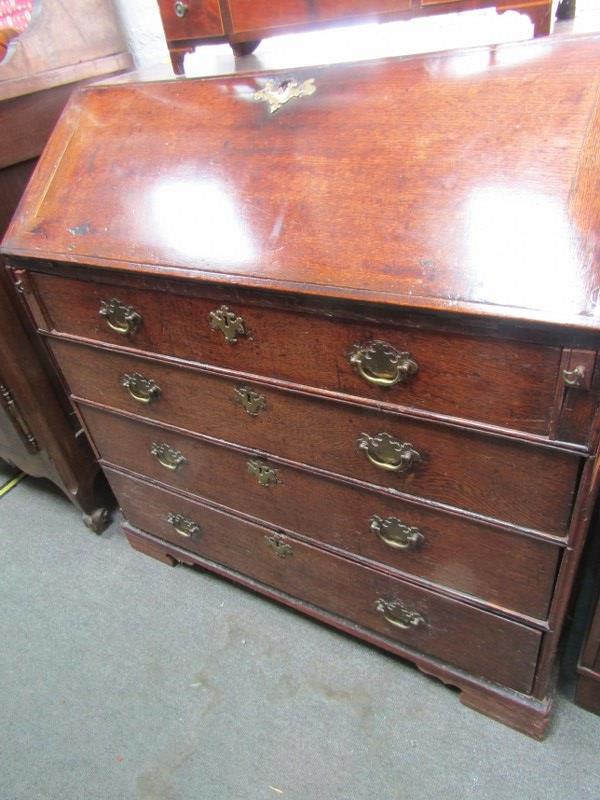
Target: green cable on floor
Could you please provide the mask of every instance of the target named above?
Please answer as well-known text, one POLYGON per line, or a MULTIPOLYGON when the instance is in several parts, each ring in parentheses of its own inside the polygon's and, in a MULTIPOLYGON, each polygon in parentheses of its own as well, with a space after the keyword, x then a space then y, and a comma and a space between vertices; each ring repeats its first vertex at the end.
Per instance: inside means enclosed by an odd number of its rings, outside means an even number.
POLYGON ((10 479, 4 484, 0 488, 0 499, 5 495, 26 477, 26 473, 20 472, 14 477, 10 479))

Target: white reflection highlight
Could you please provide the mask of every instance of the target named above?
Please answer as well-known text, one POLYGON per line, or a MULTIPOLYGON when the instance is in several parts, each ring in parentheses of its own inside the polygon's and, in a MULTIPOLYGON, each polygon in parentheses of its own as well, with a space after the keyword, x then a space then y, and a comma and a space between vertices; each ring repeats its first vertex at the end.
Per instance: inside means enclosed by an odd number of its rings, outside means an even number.
POLYGON ((474 299, 481 302, 490 302, 532 308, 543 308, 578 314, 585 305, 586 300, 579 274, 578 248, 563 203, 545 195, 533 192, 503 187, 489 187, 473 191, 467 202, 465 211, 468 219, 468 262, 475 271, 474 299))
POLYGON ((243 219, 230 194, 215 180, 189 180, 167 179, 153 189, 150 199, 150 208, 161 243, 190 258, 215 265, 247 263, 255 258, 254 246, 243 223, 243 219))

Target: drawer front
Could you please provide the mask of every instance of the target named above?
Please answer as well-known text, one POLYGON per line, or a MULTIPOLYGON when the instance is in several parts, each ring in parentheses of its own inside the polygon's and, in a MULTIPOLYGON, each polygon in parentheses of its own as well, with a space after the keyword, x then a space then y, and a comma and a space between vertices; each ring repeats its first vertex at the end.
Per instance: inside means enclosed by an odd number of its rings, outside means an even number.
POLYGON ((318 0, 317 7, 318 18, 322 20, 330 20, 353 16, 362 17, 367 21, 380 14, 392 14, 396 12, 407 10, 411 8, 411 0, 373 0, 367 3, 362 0, 318 0))
POLYGON ((431 510, 289 467, 275 466, 278 483, 264 485, 248 468, 249 456, 229 449, 170 433, 163 438, 185 455, 188 462, 178 470, 166 470, 150 452, 153 442, 162 441, 163 432, 153 426, 128 420, 87 407, 84 416, 102 456, 112 463, 280 527, 383 566, 387 569, 417 576, 497 606, 539 618, 546 617, 560 550, 552 544, 431 510))
POLYGON ((537 631, 417 587, 314 547, 149 485, 111 472, 110 477, 126 517, 135 526, 304 601, 349 620, 363 627, 473 673, 523 692, 530 691, 541 635, 537 631))
POLYGON ((234 334, 237 342, 229 343, 222 331, 210 328, 209 314, 222 306, 216 301, 145 290, 124 289, 40 274, 31 274, 47 307, 53 329, 86 338, 282 380, 397 405, 539 434, 550 433, 561 348, 437 332, 421 328, 405 328, 359 323, 230 302, 230 309, 242 318, 248 336, 234 334), (139 314, 140 322, 132 333, 124 335, 111 330, 106 319, 98 315, 102 303, 116 298, 139 314), (392 386, 373 385, 372 380, 396 381, 392 386), (418 370, 411 373, 413 361, 418 370), (351 353, 356 363, 348 362, 351 353))
POLYGON ((165 33, 168 40, 173 41, 207 37, 218 37, 224 35, 224 29, 219 6, 219 0, 159 0, 159 7, 165 33))
POLYGON ((54 350, 73 394, 179 427, 371 483, 520 525, 561 534, 567 530, 580 459, 576 456, 503 439, 405 419, 395 415, 232 380, 103 351, 53 341, 54 350), (150 385, 161 392, 149 402, 134 400, 121 381, 133 379, 139 383, 132 391, 147 393, 150 385), (265 406, 253 416, 242 406, 242 398, 257 396, 265 406))
POLYGON ((304 0, 287 0, 275 3, 270 0, 227 0, 232 16, 234 33, 249 31, 267 31, 272 28, 308 24, 312 22, 342 20, 349 17, 361 17, 367 20, 379 14, 388 14, 409 9, 411 5, 410 0, 372 0, 366 4, 363 0, 315 0, 308 2, 304 0))
POLYGON ((310 5, 304 0, 286 0, 274 3, 270 0, 227 0, 232 20, 232 24, 234 33, 266 31, 272 28, 308 23, 314 18, 310 5))
POLYGON ((127 520, 144 529, 142 523, 151 525, 149 532, 270 586, 424 653, 522 692, 529 692, 535 668, 541 634, 522 625, 411 585, 306 544, 157 488, 118 476, 119 498, 127 520), (185 535, 175 532, 177 526, 185 535))

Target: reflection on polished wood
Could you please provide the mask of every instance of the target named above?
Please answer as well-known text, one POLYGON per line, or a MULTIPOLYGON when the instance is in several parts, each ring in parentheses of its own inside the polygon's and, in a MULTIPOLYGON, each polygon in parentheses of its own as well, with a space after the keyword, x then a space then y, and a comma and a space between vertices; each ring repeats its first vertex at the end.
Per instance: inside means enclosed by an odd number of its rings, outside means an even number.
POLYGON ((118 267, 126 250, 137 272, 202 278, 291 291, 301 287, 310 293, 482 316, 502 314, 525 321, 540 320, 594 329, 600 285, 590 250, 594 227, 593 116, 600 63, 596 37, 502 46, 413 59, 402 64, 402 91, 398 91, 398 66, 392 61, 332 67, 320 73, 317 93, 272 115, 253 95, 268 79, 261 75, 243 75, 217 80, 133 84, 88 90, 63 119, 33 183, 39 192, 47 184, 44 204, 26 204, 6 237, 6 250, 76 262, 90 259, 118 267), (136 178, 114 193, 114 164, 136 164, 136 178), (175 105, 181 120, 176 147, 172 145, 171 119, 156 112, 157 105, 175 105), (66 177, 91 152, 95 169, 78 171, 79 193, 71 193, 66 177), (115 101, 131 109, 129 116, 110 115, 115 101), (527 85, 527 110, 514 100, 527 85), (104 119, 102 144, 96 137, 96 119, 104 119), (335 149, 319 153, 321 141, 335 141, 335 149), (54 173, 56 158, 66 143, 66 151, 54 173), (202 128, 202 138, 183 134, 202 128), (260 141, 264 158, 253 158, 260 141))

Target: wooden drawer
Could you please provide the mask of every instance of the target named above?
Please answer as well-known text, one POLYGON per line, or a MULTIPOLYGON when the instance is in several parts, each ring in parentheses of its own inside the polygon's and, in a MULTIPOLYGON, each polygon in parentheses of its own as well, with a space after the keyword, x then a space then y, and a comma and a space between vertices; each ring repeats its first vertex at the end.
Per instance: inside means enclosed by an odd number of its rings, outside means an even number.
POLYGON ((411 5, 410 0, 375 0, 368 2, 361 0, 316 0, 309 3, 304 0, 287 0, 275 3, 270 0, 227 0, 232 17, 234 33, 240 33, 248 31, 267 32, 273 28, 308 24, 312 22, 343 20, 348 18, 357 17, 367 20, 381 14, 388 14, 409 9, 411 5))
POLYGON ((186 0, 178 6, 175 0, 159 0, 159 7, 166 38, 170 41, 186 40, 201 37, 218 37, 224 35, 224 28, 220 11, 219 0, 186 0), (176 6, 181 9, 182 17, 176 13, 176 6))
MULTIPOLYGON (((580 464, 577 455, 408 419, 392 414, 246 383, 144 360, 56 341, 51 343, 72 391, 78 397, 102 403, 189 430, 354 478, 523 526, 561 534, 566 532, 580 464), (358 445, 363 432, 371 436, 388 433, 397 443, 410 443, 421 458, 403 473, 375 466, 369 456, 379 457, 374 446, 363 450, 358 445), (136 402, 120 384, 124 375, 141 374, 154 380, 161 390, 158 399, 147 404, 136 402), (256 417, 250 416, 236 400, 236 389, 253 389, 265 399, 266 409, 256 417)), ((105 448, 105 458, 111 459, 112 443, 105 448)))
POLYGON ((193 456, 184 469, 169 473, 148 455, 152 442, 160 438, 161 430, 86 407, 84 414, 98 446, 108 439, 114 463, 278 526, 401 572, 412 574, 484 600, 495 605, 540 618, 545 617, 552 590, 559 552, 555 545, 449 514, 428 510, 407 502, 318 476, 290 467, 278 467, 280 482, 270 487, 263 486, 247 471, 248 456, 230 449, 171 433, 166 438, 177 448, 193 456), (370 527, 373 515, 384 519, 396 517, 409 527, 417 527, 424 537, 418 548, 404 550, 389 548, 370 527), (111 447, 110 442, 117 442, 118 451, 111 447))
POLYGON ((30 275, 43 296, 52 329, 77 336, 217 366, 393 404, 537 434, 548 434, 553 413, 561 348, 414 328, 405 328, 353 322, 231 302, 231 308, 244 319, 249 336, 239 336, 234 344, 228 343, 223 334, 210 328, 208 315, 222 304, 218 301, 138 289, 124 289, 41 274, 30 275), (409 352, 419 367, 416 373, 391 387, 373 386, 360 376, 347 359, 354 346, 378 340, 385 341, 399 353, 409 352), (141 314, 141 325, 128 337, 113 332, 99 314, 101 303, 115 297, 141 314))
POLYGON ((449 514, 443 513, 289 467, 277 467, 280 482, 270 486, 261 485, 248 469, 249 456, 231 449, 170 433, 164 438, 189 458, 184 467, 175 471, 165 470, 149 452, 153 442, 162 440, 163 432, 153 426, 125 419, 87 407, 84 416, 102 456, 111 463, 238 511, 286 530, 300 534, 336 549, 378 563, 386 569, 413 575, 482 600, 497 607, 540 618, 546 617, 560 550, 555 545, 449 514), (419 528, 418 547, 401 550, 385 544, 372 526, 373 516, 385 520, 394 517, 410 528, 419 528))
POLYGON ((286 0, 282 2, 273 3, 272 0, 227 0, 231 16, 234 33, 266 31, 271 28, 282 27, 309 23, 314 17, 306 0, 286 0))
POLYGON ((319 20, 328 20, 343 19, 349 17, 362 17, 366 21, 372 19, 380 14, 392 14, 396 12, 411 9, 411 0, 373 0, 369 2, 362 0, 317 0, 317 15, 319 20))
POLYGON ((444 415, 542 435, 549 434, 553 416, 561 348, 430 330, 419 327, 396 327, 362 323, 231 302, 230 307, 243 318, 249 335, 229 344, 222 333, 210 328, 208 315, 222 304, 218 301, 140 289, 120 288, 42 274, 31 274, 46 305, 51 329, 77 336, 253 374, 444 415), (389 387, 373 386, 360 376, 347 359, 354 346, 378 340, 386 341, 398 352, 410 352, 419 369, 406 380, 389 387), (127 337, 111 330, 99 313, 102 302, 115 298, 132 307, 141 315, 141 325, 127 337))
POLYGON ((441 596, 314 547, 169 492, 110 471, 110 479, 117 493, 125 516, 133 525, 322 609, 337 614, 381 635, 402 642, 419 651, 522 692, 530 691, 541 634, 522 625, 441 596), (402 608, 423 618, 420 624, 403 629, 387 622, 383 612, 393 619, 402 614, 402 608), (179 514, 199 527, 190 537, 180 535, 168 520, 170 514, 179 514))

